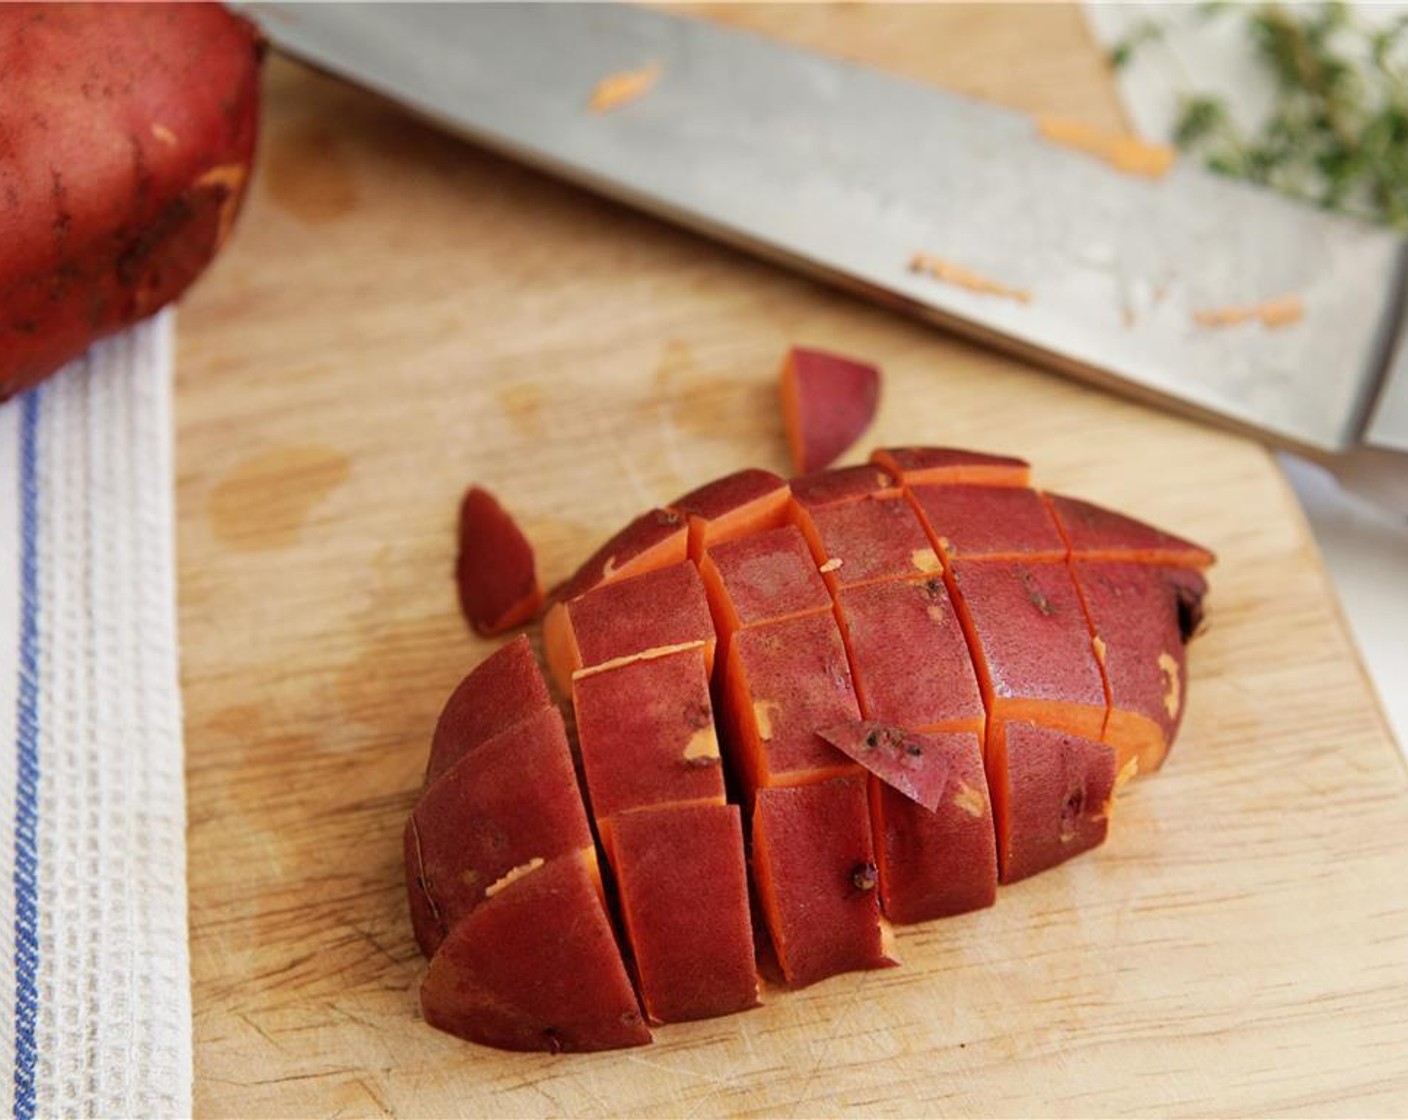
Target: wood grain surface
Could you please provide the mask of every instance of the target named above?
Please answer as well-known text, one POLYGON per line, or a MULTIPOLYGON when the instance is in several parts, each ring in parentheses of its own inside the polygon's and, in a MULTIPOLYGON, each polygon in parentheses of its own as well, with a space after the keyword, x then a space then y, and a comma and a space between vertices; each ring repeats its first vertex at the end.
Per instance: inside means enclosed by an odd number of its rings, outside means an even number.
MULTIPOLYGON (((197 1112, 201 1115, 770 1115, 1407 1113, 1408 1101, 1408 780, 1354 657, 1300 515, 1267 454, 1249 443, 1045 375, 543 178, 434 133, 375 98, 276 60, 256 187, 236 239, 181 314, 178 398, 180 609, 187 716, 197 1112), (472 479, 491 487, 521 518, 552 581, 631 515, 700 481, 747 464, 784 469, 774 376, 783 349, 795 341, 878 359, 888 381, 870 441, 952 443, 1029 456, 1041 483, 1129 509, 1216 548, 1209 632, 1193 646, 1188 720, 1165 771, 1125 793, 1105 848, 1003 892, 994 910, 900 932, 903 969, 836 978, 799 993, 767 991, 765 1007, 740 1017, 659 1029, 653 1048, 588 1057, 514 1056, 461 1043, 424 1027, 418 1012, 419 961, 404 911, 399 842, 439 707, 461 675, 492 647, 469 636, 457 613, 451 576, 455 501, 472 479)), ((1118 124, 1109 78, 1076 12, 1066 9, 827 7, 713 10, 716 17, 1026 108, 1118 124)))

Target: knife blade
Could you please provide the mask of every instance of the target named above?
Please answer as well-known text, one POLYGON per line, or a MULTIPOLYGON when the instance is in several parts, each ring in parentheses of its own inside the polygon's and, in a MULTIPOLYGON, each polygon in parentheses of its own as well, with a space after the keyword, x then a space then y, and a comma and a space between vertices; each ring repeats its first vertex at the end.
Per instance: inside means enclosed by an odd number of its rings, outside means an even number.
POLYGON ((247 3, 276 45, 298 58, 357 82, 472 140, 590 188, 1072 374, 1238 427, 1324 458, 1370 446, 1395 461, 1408 446, 1408 331, 1404 331, 1408 243, 1388 230, 1309 207, 1178 161, 1158 179, 1131 175, 1083 152, 1045 140, 1031 117, 925 85, 696 20, 620 5, 247 3), (606 113, 590 111, 591 96, 603 78, 647 67, 656 75, 647 93, 606 113), (1298 311, 1271 326, 1244 310, 1269 302, 1298 311), (941 266, 916 270, 916 256, 941 266))

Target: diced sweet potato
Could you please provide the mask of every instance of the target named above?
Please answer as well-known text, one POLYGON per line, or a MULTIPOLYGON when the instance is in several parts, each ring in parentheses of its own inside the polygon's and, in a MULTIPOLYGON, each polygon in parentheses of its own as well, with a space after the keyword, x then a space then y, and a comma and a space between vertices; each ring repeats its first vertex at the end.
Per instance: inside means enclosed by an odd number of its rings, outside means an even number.
POLYGON ((1214 563, 1214 554, 1200 546, 1124 515, 1085 501, 1049 493, 1045 496, 1067 542, 1073 559, 1134 562, 1203 569, 1214 563))
POLYGON ((798 988, 845 971, 892 966, 895 962, 885 947, 878 902, 878 875, 868 813, 866 776, 859 774, 804 786, 758 790, 753 815, 753 869, 761 907, 787 983, 798 988))
POLYGON ((724 477, 688 493, 670 504, 669 508, 687 519, 689 528, 689 554, 697 561, 711 546, 746 535, 777 527, 786 521, 790 499, 790 491, 787 481, 767 470, 747 469, 724 477))
POLYGON ((940 554, 953 559, 979 559, 1064 560, 1067 548, 1041 495, 1026 487, 967 485, 919 485, 910 490, 940 554))
POLYGON ((733 760, 747 791, 762 786, 809 782, 860 769, 818 736, 816 729, 860 719, 845 650, 834 617, 829 614, 817 614, 741 630, 729 644, 725 672, 724 702, 727 712, 728 744, 738 756, 733 760))
POLYGON ((997 726, 989 735, 986 765, 995 818, 999 863, 1003 883, 1014 882, 1054 866, 1105 841, 1110 807, 1116 784, 1116 757, 1112 747, 1067 732, 1020 721, 997 726))
POLYGON ((592 1051, 644 1045, 651 1041, 604 908, 590 855, 574 853, 554 859, 514 880, 455 926, 432 960, 420 991, 426 1023, 470 1041, 509 1050, 561 1052, 592 1051))
POLYGON ((792 461, 796 472, 802 475, 828 466, 856 442, 873 420, 879 401, 880 371, 872 365, 821 351, 793 347, 784 360, 781 375, 782 407, 792 461))
POLYGON ((725 800, 724 780, 702 648, 698 647, 658 657, 642 659, 596 673, 579 675, 572 684, 580 749, 592 811, 610 857, 611 818, 616 814, 648 805, 702 801, 721 805, 725 800))
POLYGON ((465 677, 447 702, 434 731, 425 780, 431 781, 452 767, 463 755, 512 725, 552 706, 552 700, 527 636, 520 635, 488 657, 465 677))
POLYGON ((685 518, 669 509, 656 509, 639 516, 604 544, 567 580, 552 589, 550 597, 554 602, 569 601, 599 585, 641 574, 686 560, 688 556, 688 526, 685 518))
POLYGON ((1125 563, 1078 562, 1073 569, 1087 610, 1110 699, 1110 709, 1102 739, 1116 750, 1118 772, 1151 772, 1161 765, 1182 718, 1186 688, 1186 638, 1179 623, 1188 613, 1179 605, 1186 599, 1202 597, 1196 586, 1186 593, 1178 582, 1189 577, 1201 584, 1201 577, 1194 572, 1125 563))
POLYGON ((829 586, 835 589, 883 579, 940 572, 942 565, 914 509, 904 497, 874 498, 800 511, 798 519, 829 586))
POLYGON ((537 578, 533 548, 512 517, 487 490, 476 486, 468 489, 462 499, 459 515, 459 550, 456 568, 456 580, 462 613, 476 632, 490 637, 533 619, 545 598, 537 578))
POLYGON ((862 713, 867 718, 910 729, 933 728, 966 729, 981 735, 985 720, 985 710, 964 630, 942 577, 935 575, 915 580, 888 581, 844 589, 837 594, 838 611, 854 675, 854 683, 862 713))
POLYGON ((831 745, 861 765, 879 780, 930 812, 936 808, 943 796, 947 782, 949 765, 948 756, 928 735, 872 720, 862 720, 820 729, 818 733, 831 745))
POLYGON ((989 486, 1028 486, 1030 478, 1030 466, 1024 460, 952 448, 905 447, 880 449, 872 453, 872 460, 909 486, 937 484, 971 484, 989 486))
POLYGON ((634 957, 642 1002, 649 1020, 664 1023, 706 1018, 757 1007, 758 991, 740 817, 737 805, 681 805, 633 810, 613 817, 614 869, 619 891, 622 916, 634 957))
POLYGON ((798 505, 809 509, 872 497, 892 497, 898 494, 898 483, 894 477, 873 463, 820 471, 791 479, 791 497, 798 505))
POLYGON ((475 749, 425 789, 406 826, 407 875, 413 923, 421 950, 429 956, 450 929, 507 878, 566 853, 593 846, 560 713, 553 707, 515 724, 475 749))
POLYGON ((991 906, 995 900, 998 877, 994 827, 983 763, 981 738, 971 732, 939 732, 921 737, 928 755, 944 758, 945 782, 932 812, 877 778, 870 785, 871 810, 880 880, 882 910, 896 923, 921 922, 991 906))
POLYGON ((989 561, 957 561, 953 566, 955 598, 969 639, 988 712, 989 730, 1006 719, 1029 719, 1098 741, 1105 721, 1106 701, 1104 685, 1082 604, 1066 564, 989 561))
POLYGON ((702 643, 711 672, 716 638, 706 591, 696 566, 687 560, 651 572, 598 587, 567 603, 554 604, 544 621, 544 641, 549 667, 560 692, 570 693, 573 673, 649 651, 702 643))
POLYGON ((712 547, 701 561, 700 571, 706 585, 716 627, 724 635, 758 623, 830 610, 832 600, 803 534, 795 525, 789 525, 712 547))

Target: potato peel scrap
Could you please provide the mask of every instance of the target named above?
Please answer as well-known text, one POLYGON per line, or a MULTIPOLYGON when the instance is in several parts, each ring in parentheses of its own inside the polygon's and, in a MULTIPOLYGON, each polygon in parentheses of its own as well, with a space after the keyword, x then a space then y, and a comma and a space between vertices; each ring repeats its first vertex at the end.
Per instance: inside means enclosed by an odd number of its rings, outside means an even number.
POLYGON ((1108 132, 1078 121, 1052 116, 1042 116, 1037 121, 1038 132, 1042 139, 1089 155, 1106 163, 1122 173, 1153 179, 1160 179, 1170 170, 1177 158, 1177 151, 1170 146, 1149 144, 1127 135, 1108 132))
POLYGON ((913 272, 926 274, 941 281, 981 295, 991 295, 1011 299, 1023 304, 1029 304, 1032 300, 1031 292, 1007 286, 984 277, 963 267, 926 253, 916 252, 910 260, 909 268, 913 272))
POLYGON ((661 73, 660 65, 653 63, 638 69, 614 73, 600 80, 594 89, 589 102, 590 111, 597 113, 605 113, 635 101, 644 96, 654 87, 661 73))
POLYGON ((1195 310, 1193 316, 1195 323, 1200 327, 1212 329, 1243 325, 1254 320, 1269 329, 1280 329, 1301 321, 1305 315, 1304 301, 1296 294, 1286 294, 1251 305, 1195 310))

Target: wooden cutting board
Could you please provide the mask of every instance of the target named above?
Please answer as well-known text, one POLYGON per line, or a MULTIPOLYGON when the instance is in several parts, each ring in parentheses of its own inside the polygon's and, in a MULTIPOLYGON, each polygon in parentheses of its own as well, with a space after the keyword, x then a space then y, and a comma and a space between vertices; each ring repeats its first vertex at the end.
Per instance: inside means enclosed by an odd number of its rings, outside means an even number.
MULTIPOLYGON (((200 1115, 1088 1114, 1408 1111, 1408 781, 1356 661, 1298 510, 1268 456, 1253 444, 1039 373, 442 138, 371 96, 275 61, 257 185, 234 243, 182 312, 178 390, 180 605, 188 737, 196 1104, 200 1115), (470 638, 457 614, 451 578, 455 501, 471 479, 489 485, 521 516, 551 582, 635 512, 740 465, 786 468, 773 379, 783 349, 796 341, 878 359, 887 376, 882 412, 867 443, 948 442, 1029 456, 1041 483, 1129 509, 1216 548, 1209 632, 1193 646, 1188 720, 1165 772, 1127 791, 1104 849, 1004 892, 994 910, 900 932, 903 969, 837 978, 798 993, 768 991, 763 1009, 723 1020, 662 1028, 648 1050, 575 1057, 505 1055, 427 1029, 418 1016, 419 961, 404 912, 399 842, 440 703, 490 645, 470 638)), ((1014 105, 1118 125, 1110 80, 1075 11, 1066 9, 830 7, 720 10, 713 15, 1014 105)))

